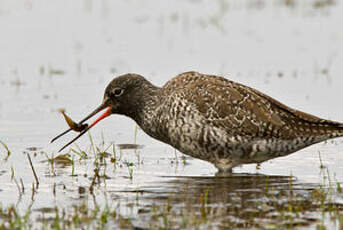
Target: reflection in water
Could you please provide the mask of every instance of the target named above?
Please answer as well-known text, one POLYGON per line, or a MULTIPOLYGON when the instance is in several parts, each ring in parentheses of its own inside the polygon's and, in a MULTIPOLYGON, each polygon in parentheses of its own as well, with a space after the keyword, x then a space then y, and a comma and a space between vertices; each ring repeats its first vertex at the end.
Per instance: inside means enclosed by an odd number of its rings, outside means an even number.
MULTIPOLYGON (((159 189, 153 190, 149 189, 141 190, 144 202, 149 207, 154 204, 153 208, 142 207, 138 212, 142 212, 138 219, 166 218, 172 223, 163 223, 172 225, 176 228, 188 226, 194 228, 207 226, 223 228, 229 227, 232 228, 248 228, 252 227, 265 228, 268 226, 280 227, 301 226, 308 226, 319 221, 321 215, 313 215, 312 211, 317 211, 321 207, 317 204, 327 194, 322 191, 317 190, 309 184, 302 184, 297 182, 296 178, 287 176, 280 176, 253 174, 233 174, 229 177, 178 177, 162 185, 163 188, 170 188, 163 192, 159 189)), ((158 222, 154 221, 154 228, 158 222)), ((138 225, 142 224, 140 221, 138 225)))

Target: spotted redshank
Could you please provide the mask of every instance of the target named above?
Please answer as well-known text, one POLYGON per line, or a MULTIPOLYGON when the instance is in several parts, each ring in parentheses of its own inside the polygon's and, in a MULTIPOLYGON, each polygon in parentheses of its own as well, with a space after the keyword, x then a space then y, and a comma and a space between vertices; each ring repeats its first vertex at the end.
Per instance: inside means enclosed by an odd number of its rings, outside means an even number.
MULTIPOLYGON (((76 137, 62 148, 63 149, 72 143, 102 119, 112 114, 121 114, 132 118, 147 134, 156 139, 172 146, 187 155, 213 163, 221 171, 229 171, 234 167, 241 164, 260 163, 273 158, 284 156, 313 144, 332 138, 343 136, 343 123, 322 119, 306 113, 293 109, 254 89, 218 76, 202 74, 197 72, 185 72, 168 81, 163 87, 156 87, 143 77, 136 74, 127 74, 119 76, 113 79, 106 88, 102 104, 78 124, 82 125, 88 119, 102 110, 107 110, 102 115, 76 137)), ((68 130, 52 140, 56 139, 70 130, 68 130)))

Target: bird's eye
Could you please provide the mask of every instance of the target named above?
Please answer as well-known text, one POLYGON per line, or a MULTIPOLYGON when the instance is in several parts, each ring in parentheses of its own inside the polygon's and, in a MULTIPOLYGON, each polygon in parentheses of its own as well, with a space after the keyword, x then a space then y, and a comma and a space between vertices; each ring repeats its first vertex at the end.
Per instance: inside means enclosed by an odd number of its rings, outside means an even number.
POLYGON ((115 96, 119 96, 122 95, 122 94, 124 90, 120 88, 115 88, 113 91, 113 92, 115 96))

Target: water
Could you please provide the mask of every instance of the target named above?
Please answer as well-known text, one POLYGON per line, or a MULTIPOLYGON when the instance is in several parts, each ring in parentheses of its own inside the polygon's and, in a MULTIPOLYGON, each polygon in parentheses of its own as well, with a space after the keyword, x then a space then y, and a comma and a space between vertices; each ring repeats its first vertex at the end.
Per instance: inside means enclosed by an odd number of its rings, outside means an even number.
MULTIPOLYGON (((0 140, 10 147, 11 154, 7 161, 5 149, 0 145, 1 168, 0 203, 4 208, 13 204, 23 213, 29 206, 37 217, 41 214, 40 209, 55 206, 69 208, 91 198, 89 191, 94 175, 95 161, 106 175, 93 189, 98 204, 121 204, 120 215, 134 219, 134 225, 144 227, 151 214, 150 206, 154 204, 164 205, 170 197, 174 211, 182 210, 185 206, 199 202, 199 198, 209 189, 209 204, 222 211, 221 207, 231 206, 235 197, 246 205, 239 210, 249 210, 249 204, 244 197, 262 199, 266 182, 281 192, 293 182, 303 198, 320 185, 327 185, 327 175, 333 183, 341 183, 343 179, 343 151, 341 138, 311 146, 292 155, 263 163, 259 169, 254 165, 246 165, 235 169, 233 178, 215 178, 216 170, 211 164, 188 157, 184 158, 171 147, 150 138, 140 130, 136 133, 135 122, 123 116, 113 116, 103 121, 90 131, 96 146, 116 144, 116 156, 122 158, 113 164, 109 161, 112 155, 106 158, 106 167, 98 161, 99 156, 93 153, 87 134, 77 141, 77 145, 89 154, 88 159, 79 160, 80 156, 71 152, 75 165, 56 165, 52 168, 47 159, 57 155, 57 150, 76 134, 69 134, 52 144, 48 144, 55 135, 66 129, 66 124, 57 110, 63 107, 76 121, 82 118, 100 104, 105 87, 114 76, 129 72, 139 73, 160 86, 172 77, 184 71, 194 70, 205 73, 218 74, 258 89, 292 107, 321 117, 339 121, 343 121, 343 110, 341 106, 342 69, 343 33, 340 28, 343 17, 341 13, 343 6, 340 1, 255 1, 251 0, 187 1, 170 3, 153 1, 59 1, 50 2, 38 1, 17 2, 8 0, 0 2, 0 140), (40 182, 39 187, 35 193, 31 192, 34 179, 26 154, 30 154, 40 182), (137 144, 145 146, 140 149, 119 149, 119 144, 137 144), (20 179, 25 187, 25 193, 20 193, 15 180, 21 188, 20 179), (140 209, 149 210, 147 214, 136 217, 140 209), (129 209, 126 205, 135 204, 138 195, 140 203, 129 209), (80 187, 86 189, 85 194, 80 194, 80 187), (178 200, 177 194, 183 194, 178 200)), ((225 218, 213 222, 216 228, 225 227, 225 218)), ((230 217, 248 220, 232 213, 230 217)), ((315 225, 311 224, 302 227, 311 228, 315 225)))

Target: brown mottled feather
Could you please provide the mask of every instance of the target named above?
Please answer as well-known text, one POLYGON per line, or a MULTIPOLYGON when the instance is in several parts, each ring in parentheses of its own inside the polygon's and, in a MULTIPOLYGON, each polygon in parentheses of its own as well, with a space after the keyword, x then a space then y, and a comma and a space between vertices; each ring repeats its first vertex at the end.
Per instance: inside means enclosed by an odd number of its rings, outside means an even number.
POLYGON ((289 154, 310 145, 335 137, 343 136, 343 124, 327 120, 293 109, 254 89, 218 76, 201 74, 196 72, 188 72, 179 75, 169 81, 161 88, 154 86, 142 76, 135 74, 126 74, 113 79, 106 89, 104 99, 104 103, 112 107, 112 113, 122 114, 131 117, 148 135, 173 146, 180 151, 188 155, 211 162, 218 168, 225 171, 243 163, 257 163, 289 154), (115 96, 115 90, 119 88, 125 89, 121 96, 115 96))
POLYGON ((167 83, 165 87, 173 89, 173 88, 184 89, 184 99, 190 103, 194 103, 199 111, 210 123, 223 128, 235 135, 247 135, 266 138, 273 137, 288 139, 294 138, 298 136, 319 135, 343 132, 343 124, 336 122, 323 119, 291 108, 257 90, 251 88, 247 86, 217 76, 200 74, 196 72, 188 72, 179 75, 167 83), (212 108, 216 114, 210 114, 212 108), (234 122, 245 119, 242 123, 234 122), (181 87, 180 82, 185 82, 181 87))

